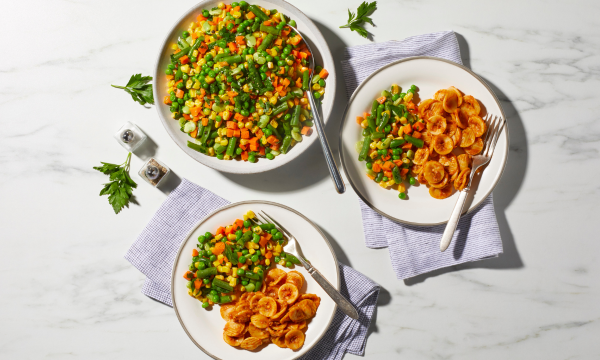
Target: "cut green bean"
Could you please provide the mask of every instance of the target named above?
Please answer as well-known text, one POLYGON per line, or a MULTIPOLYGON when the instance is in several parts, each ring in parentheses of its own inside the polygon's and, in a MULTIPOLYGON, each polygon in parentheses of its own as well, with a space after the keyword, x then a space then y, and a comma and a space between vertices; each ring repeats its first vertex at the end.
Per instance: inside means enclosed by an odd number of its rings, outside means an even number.
POLYGON ((264 13, 258 6, 254 5, 250 5, 249 8, 250 11, 257 17, 261 20, 263 21, 267 21, 270 19, 269 16, 264 13))
POLYGON ((291 135, 286 135, 283 141, 281 148, 281 152, 285 154, 287 153, 291 144, 292 139, 291 135))
POLYGON ((370 147, 371 137, 372 136, 368 135, 364 137, 363 144, 362 148, 359 154, 358 159, 360 161, 364 161, 366 158, 368 154, 370 147))
POLYGON ((415 138, 407 134, 405 134, 404 137, 404 139, 408 142, 412 144, 418 148, 422 148, 424 144, 424 141, 421 139, 415 138))
POLYGON ((307 70, 302 73, 302 89, 306 91, 307 90, 309 90, 309 70, 307 70))
POLYGON ((215 278, 212 281, 212 285, 215 286, 217 286, 227 291, 224 292, 229 292, 233 291, 233 288, 228 282, 215 278))
POLYGON ((293 126, 299 126, 300 124, 301 105, 296 105, 294 108, 292 118, 290 122, 290 125, 293 126))
POLYGON ((271 44, 271 43, 275 38, 276 37, 272 34, 267 34, 263 41, 258 48, 259 51, 263 51, 267 49, 271 44))
POLYGON ((226 154, 227 155, 231 157, 234 155, 235 151, 236 144, 237 142, 237 138, 235 137, 230 137, 229 140, 227 147, 226 154))
POLYGON ((205 146, 188 141, 187 144, 188 147, 192 149, 202 153, 206 153, 206 149, 207 150, 205 146))
POLYGON ((268 26, 263 24, 260 25, 260 31, 266 32, 266 33, 278 36, 280 35, 281 31, 276 28, 272 26, 268 26))
POLYGON ((217 274, 217 268, 215 267, 210 267, 202 270, 198 270, 195 275, 199 278, 207 278, 209 277, 217 274))

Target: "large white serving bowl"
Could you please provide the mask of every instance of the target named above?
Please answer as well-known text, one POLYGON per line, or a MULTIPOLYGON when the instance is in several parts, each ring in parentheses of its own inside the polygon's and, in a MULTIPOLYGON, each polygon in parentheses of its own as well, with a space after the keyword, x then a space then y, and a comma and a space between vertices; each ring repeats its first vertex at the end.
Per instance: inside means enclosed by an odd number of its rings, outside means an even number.
MULTIPOLYGON (((274 169, 287 163, 299 156, 314 142, 317 137, 316 133, 304 138, 287 153, 276 157, 272 161, 262 157, 255 163, 233 160, 229 161, 221 160, 198 152, 187 147, 187 140, 194 140, 186 134, 181 132, 177 121, 172 119, 169 107, 163 103, 163 99, 167 94, 167 81, 165 75, 165 70, 170 61, 171 50, 170 45, 177 42, 178 37, 189 25, 203 9, 209 9, 218 5, 223 0, 209 0, 200 2, 186 12, 174 25, 162 44, 159 53, 154 72, 153 92, 159 117, 170 136, 183 151, 199 162, 216 170, 229 173, 245 174, 258 173, 274 169)), ((336 92, 336 74, 333 59, 325 39, 314 23, 296 7, 283 0, 260 0, 249 2, 267 9, 276 9, 296 21, 298 29, 309 42, 310 47, 314 52, 315 63, 323 66, 329 73, 327 80, 326 92, 322 102, 322 120, 326 123, 331 113, 336 92)), ((225 1, 226 5, 232 1, 225 1)))
MULTIPOLYGON (((356 116, 362 116, 363 112, 370 112, 372 102, 385 89, 389 89, 394 82, 405 89, 414 84, 418 87, 418 94, 421 100, 433 97, 437 90, 454 86, 465 94, 474 96, 482 105, 482 113, 492 114, 506 118, 497 98, 489 86, 478 76, 464 66, 443 59, 423 56, 407 58, 393 62, 377 70, 361 83, 354 92, 346 108, 340 130, 340 153, 343 167, 350 184, 361 199, 377 212, 391 219, 405 224, 426 226, 441 224, 448 221, 457 198, 458 192, 443 200, 438 200, 431 197, 426 186, 408 186, 406 201, 399 199, 397 190, 383 188, 366 176, 365 163, 358 161, 358 153, 355 148, 355 144, 362 139, 362 128, 355 122, 356 116)), ((473 210, 490 195, 502 175, 508 155, 508 122, 498 140, 493 158, 481 176, 475 176, 463 213, 473 210)))
POLYGON ((297 352, 271 344, 259 348, 260 351, 248 351, 232 347, 223 341, 223 328, 226 322, 221 318, 218 305, 214 305, 212 310, 202 309, 200 301, 188 295, 187 282, 183 277, 191 263, 192 251, 198 243, 197 238, 208 231, 214 233, 219 226, 225 226, 242 217, 249 210, 259 213, 262 209, 295 236, 305 256, 324 277, 339 290, 340 286, 339 268, 336 256, 325 235, 307 218, 293 209, 277 203, 264 201, 243 201, 226 206, 214 212, 199 223, 183 242, 175 259, 172 276, 172 285, 171 290, 174 308, 180 323, 192 341, 204 352, 215 359, 240 359, 285 360, 297 359, 311 349, 323 336, 330 325, 336 310, 337 306, 302 266, 296 266, 294 270, 301 272, 304 276, 306 285, 302 289, 302 293, 313 293, 320 297, 321 301, 316 315, 308 324, 304 346, 297 352))

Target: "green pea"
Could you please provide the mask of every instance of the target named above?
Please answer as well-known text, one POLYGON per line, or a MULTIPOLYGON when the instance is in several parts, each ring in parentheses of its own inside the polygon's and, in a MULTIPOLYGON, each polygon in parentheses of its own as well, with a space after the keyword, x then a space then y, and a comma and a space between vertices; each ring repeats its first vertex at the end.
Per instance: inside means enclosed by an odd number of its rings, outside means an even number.
POLYGON ((209 284, 211 280, 209 279, 211 278, 204 278, 203 281, 204 284, 209 284))
POLYGON ((291 262, 287 261, 285 266, 289 268, 292 268, 293 264, 291 262))
POLYGON ((280 257, 276 256, 274 258, 275 263, 277 263, 281 260, 280 257))
POLYGON ((252 263, 253 262, 257 262, 259 261, 259 257, 258 254, 254 254, 251 258, 252 263))
POLYGON ((260 241, 260 237, 259 239, 253 238, 252 242, 253 240, 253 243, 259 243, 260 241))
POLYGON ((236 150, 236 154, 239 155, 241 155, 243 151, 242 149, 238 147, 236 150))
POLYGON ((166 74, 167 75, 172 75, 172 70, 168 69, 167 68, 165 72, 166 74))
POLYGON ((246 249, 244 249, 243 248, 242 253, 244 256, 248 254, 250 252, 246 249))
POLYGON ((217 256, 213 254, 209 256, 211 257, 209 258, 211 262, 213 262, 217 260, 217 256))
POLYGON ((197 57, 193 56, 189 59, 192 60, 190 61, 194 63, 198 61, 197 57))
POLYGON ((382 178, 382 181, 386 182, 389 181, 389 178, 385 176, 382 178))
POLYGON ((318 92, 314 92, 313 95, 315 99, 319 99, 321 96, 322 95, 318 92))
POLYGON ((400 192, 398 196, 400 199, 405 199, 406 197, 406 196, 405 192, 400 192))
POLYGON ((199 262, 198 267, 196 267, 200 270, 202 270, 206 268, 206 266, 204 262, 199 262))
POLYGON ((250 283, 245 286, 247 292, 253 292, 255 289, 255 285, 251 283, 250 283))
POLYGON ((256 162, 256 157, 254 156, 249 156, 248 159, 248 161, 252 163, 256 162))
POLYGON ((326 84, 324 79, 320 79, 318 82, 321 87, 325 87, 326 84))
POLYGON ((238 238, 242 236, 243 234, 242 230, 237 230, 235 233, 236 237, 238 238))
POLYGON ((212 239, 213 236, 212 233, 208 232, 207 231, 204 235, 206 240, 212 239))
POLYGON ((246 271, 242 269, 238 269, 237 271, 237 275, 239 276, 243 276, 245 272, 246 271))
POLYGON ((232 23, 228 23, 226 28, 228 29, 226 30, 232 30, 234 28, 234 24, 232 23))
POLYGON ((272 153, 267 153, 269 154, 266 154, 266 158, 269 160, 273 160, 274 159, 274 155, 270 154, 272 153))
POLYGON ((222 154, 218 154, 216 155, 217 159, 222 160, 224 159, 224 155, 221 153, 222 154))
POLYGON ((246 257, 243 255, 238 258, 238 262, 244 264, 246 261, 246 257))
POLYGON ((245 220, 244 223, 243 222, 245 228, 247 228, 251 227, 252 223, 248 220, 245 220))
POLYGON ((372 169, 372 163, 366 163, 366 167, 369 169, 372 169))
POLYGON ((411 176, 410 178, 409 176, 409 181, 410 185, 414 185, 416 184, 416 180, 415 178, 411 176))
POLYGON ((177 88, 180 89, 182 89, 184 87, 184 83, 182 82, 181 82, 177 84, 177 88))
POLYGON ((209 303, 206 301, 202 303, 202 308, 207 308, 209 307, 209 303))

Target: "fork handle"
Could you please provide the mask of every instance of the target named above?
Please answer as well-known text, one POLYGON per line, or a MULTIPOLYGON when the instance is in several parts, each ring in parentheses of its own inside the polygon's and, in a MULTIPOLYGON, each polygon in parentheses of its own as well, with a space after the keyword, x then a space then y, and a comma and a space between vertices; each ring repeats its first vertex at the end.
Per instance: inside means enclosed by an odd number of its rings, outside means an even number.
POLYGON ((316 104, 311 89, 307 93, 307 94, 314 118, 314 122, 325 158, 332 179, 336 190, 340 194, 345 193, 345 186, 334 158, 332 152, 325 134, 324 125, 318 112, 316 104))
POLYGON ((323 289, 339 307, 342 311, 345 314, 351 318, 356 320, 360 317, 355 307, 315 268, 309 263, 301 257, 298 257, 302 264, 313 278, 323 289))
POLYGON ((447 249, 451 242, 456 228, 460 218, 468 193, 469 187, 467 187, 461 191, 449 220, 448 221, 440 242, 440 249, 442 253, 447 249))

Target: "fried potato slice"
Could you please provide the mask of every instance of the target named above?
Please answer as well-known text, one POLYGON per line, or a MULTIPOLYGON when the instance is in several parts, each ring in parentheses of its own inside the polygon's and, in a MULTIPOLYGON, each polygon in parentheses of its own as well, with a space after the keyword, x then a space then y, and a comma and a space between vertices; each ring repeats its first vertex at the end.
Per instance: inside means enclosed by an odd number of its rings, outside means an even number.
POLYGON ((443 134, 441 134, 434 137, 433 146, 436 152, 440 155, 444 155, 449 153, 452 152, 452 151, 454 147, 454 143, 452 139, 448 136, 443 134))
POLYGON ((291 284, 295 285, 299 291, 301 289, 304 283, 304 279, 303 275, 299 272, 294 270, 287 273, 287 278, 285 282, 291 284))
POLYGON ((415 153, 413 161, 414 164, 418 165, 422 165, 428 160, 429 156, 429 150, 426 146, 422 148, 418 149, 415 153))
POLYGON ((236 309, 236 306, 233 304, 224 304, 220 306, 220 314, 223 319, 227 322, 227 321, 231 321, 233 319, 232 316, 236 309))
POLYGON ((299 330, 290 330, 285 336, 285 343, 287 347, 293 350, 297 350, 301 348, 303 345, 305 340, 305 336, 303 332, 299 330))
POLYGON ((240 347, 246 350, 254 350, 260 346, 261 344, 262 346, 262 340, 258 338, 254 337, 249 337, 245 339, 244 339, 240 345, 240 347))
POLYGON ((269 270, 265 279, 265 282, 267 282, 269 287, 283 284, 286 280, 287 274, 284 270, 276 268, 273 268, 269 270))
POLYGON ((261 314, 256 314, 251 317, 251 318, 250 322, 256 327, 262 329, 266 329, 270 324, 270 319, 265 316, 261 314))
POLYGON ((438 183, 432 183, 428 184, 432 187, 437 188, 443 188, 448 184, 449 176, 446 172, 442 180, 438 183))
POLYGON ((236 337, 241 336, 246 329, 246 325, 244 323, 240 323, 233 321, 228 321, 225 325, 224 330, 224 334, 225 334, 232 337, 236 337))
POLYGON ((445 187, 440 189, 438 188, 430 187, 429 190, 430 196, 431 196, 436 199, 443 199, 447 198, 452 195, 452 186, 453 185, 449 184, 445 187))
POLYGON ((297 300, 299 296, 299 292, 298 287, 290 283, 285 283, 287 284, 282 285, 279 289, 278 295, 280 300, 284 301, 288 304, 292 304, 297 300))
POLYGON ((480 138, 476 138, 475 142, 469 147, 463 149, 466 153, 473 156, 479 154, 483 149, 483 140, 480 138))
POLYGON ((468 154, 461 154, 457 156, 457 160, 459 165, 459 170, 463 171, 461 170, 467 169, 471 167, 471 156, 468 154))
POLYGON ((271 341, 276 345, 281 348, 287 348, 287 346, 285 342, 285 335, 280 336, 276 337, 271 337, 271 341))
POLYGON ((244 339, 243 337, 232 337, 228 335, 225 333, 223 333, 223 338, 226 343, 231 346, 235 347, 240 346, 244 339))
POLYGON ((465 148, 471 146, 475 141, 475 135, 472 129, 471 128, 467 128, 463 130, 462 134, 462 138, 459 146, 465 148))
POLYGON ((445 168, 449 175, 453 175, 454 173, 458 172, 459 168, 457 158, 454 154, 450 153, 445 155, 440 156, 439 160, 438 160, 445 168))
POLYGON ((442 103, 443 105, 444 110, 448 112, 449 113, 455 113, 458 108, 458 92, 451 88, 446 90, 444 99, 442 103))
POLYGON ((424 171, 423 169, 424 176, 428 183, 437 183, 443 180, 445 172, 443 165, 436 161, 428 161, 424 166, 424 171))
POLYGON ((471 169, 465 169, 460 172, 460 173, 454 182, 454 186, 457 190, 461 191, 466 187, 470 173, 471 169))
POLYGON ((277 311, 277 304, 275 300, 273 298, 269 297, 265 297, 260 299, 257 305, 259 313, 267 317, 272 317, 277 311))
POLYGON ((251 337, 255 337, 262 340, 270 337, 270 334, 266 328, 262 329, 257 327, 252 323, 251 322, 248 328, 248 331, 251 337))

